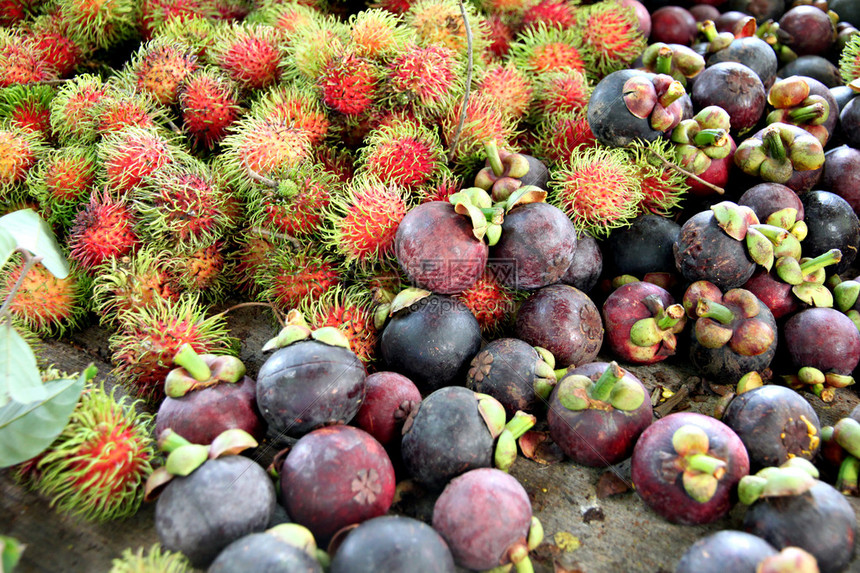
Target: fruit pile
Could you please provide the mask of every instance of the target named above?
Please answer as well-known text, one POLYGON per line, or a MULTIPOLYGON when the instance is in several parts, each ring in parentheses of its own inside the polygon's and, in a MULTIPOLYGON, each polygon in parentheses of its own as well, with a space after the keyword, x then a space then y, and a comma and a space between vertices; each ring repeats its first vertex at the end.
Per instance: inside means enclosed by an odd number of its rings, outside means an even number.
MULTIPOLYGON (((62 511, 93 520, 123 519, 151 500, 161 546, 127 553, 114 569, 248 571, 278 566, 303 571, 446 571, 508 567, 527 572, 544 534, 524 487, 507 472, 520 454, 536 459, 536 444, 552 444, 572 463, 604 468, 630 460, 630 479, 643 503, 673 524, 712 524, 740 501, 748 505, 743 531, 725 531, 697 542, 681 559, 678 571, 723 570, 729 561, 742 571, 843 571, 853 559, 857 520, 845 496, 860 493, 860 410, 825 428, 807 398, 830 403, 851 384, 860 358, 860 278, 854 266, 860 238, 860 5, 853 0, 713 0, 675 5, 659 0, 380 1, 371 5, 325 0, 56 0, 5 0, 0 12, 0 214, 37 216, 57 239, 71 270, 64 277, 38 249, 9 248, 0 272, 0 328, 31 344, 96 323, 110 331, 113 391, 82 373, 80 398, 69 405, 69 421, 47 449, 14 465, 10 473, 62 511), (688 411, 655 416, 652 391, 626 367, 684 360, 725 395, 713 417, 688 411), (241 305, 258 305, 278 321, 279 333, 258 351, 269 354, 257 372, 247 372, 225 315, 241 305), (404 481, 437 497, 431 523, 388 513, 404 481), (290 445, 264 469, 260 451, 290 445)), ((3 408, 28 403, 18 385, 0 384, 0 436, 9 423, 3 408)), ((43 364, 43 384, 75 378, 43 364)), ((14 552, 14 541, 0 537, 0 550, 14 552)))

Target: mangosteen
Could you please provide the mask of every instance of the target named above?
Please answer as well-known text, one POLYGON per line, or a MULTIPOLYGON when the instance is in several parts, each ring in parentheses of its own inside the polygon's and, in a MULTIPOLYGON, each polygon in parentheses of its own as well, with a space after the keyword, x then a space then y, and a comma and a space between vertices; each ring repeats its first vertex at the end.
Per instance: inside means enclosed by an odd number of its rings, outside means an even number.
POLYGON ((806 5, 799 5, 791 8, 784 13, 778 22, 780 31, 787 35, 789 39, 785 42, 797 56, 812 55, 824 55, 836 39, 836 25, 826 11, 816 6, 806 5))
POLYGON ((287 454, 280 469, 280 492, 282 503, 293 521, 308 528, 320 544, 327 544, 336 533, 343 528, 386 513, 394 500, 395 476, 393 466, 384 448, 370 434, 350 426, 338 425, 317 429, 301 437, 287 454))
POLYGON ((568 269, 562 277, 561 282, 578 289, 584 293, 588 293, 597 283, 603 271, 603 256, 599 242, 593 237, 585 232, 578 235, 576 249, 568 269))
POLYGON ((829 191, 838 195, 847 201, 855 213, 860 213, 860 150, 845 145, 831 149, 825 153, 824 173, 820 182, 823 190, 829 191))
POLYGON ((712 417, 692 412, 681 412, 671 414, 654 422, 641 434, 633 450, 631 478, 639 495, 650 508, 671 522, 682 524, 702 524, 712 522, 726 514, 732 507, 734 500, 734 489, 740 479, 749 473, 749 459, 742 441, 729 427, 712 417))
POLYGON ((785 0, 728 0, 728 10, 740 12, 746 15, 753 16, 757 22, 761 23, 767 20, 778 20, 784 12, 786 3, 785 0))
POLYGON ((707 106, 690 118, 682 120, 671 133, 671 139, 675 146, 675 152, 680 166, 691 173, 686 180, 690 193, 698 197, 706 197, 721 193, 728 182, 734 155, 737 147, 730 133, 731 126, 729 114, 719 106, 707 106))
POLYGON ((849 203, 837 194, 828 191, 814 190, 800 196, 805 210, 804 220, 807 227, 807 234, 802 243, 804 257, 815 257, 833 249, 838 249, 841 253, 841 260, 835 268, 835 273, 843 273, 849 268, 855 259, 860 245, 860 220, 849 203))
POLYGON ((271 430, 293 437, 299 437, 316 428, 335 423, 348 423, 356 414, 364 397, 366 372, 363 364, 350 348, 348 339, 335 327, 326 327, 311 331, 298 311, 291 311, 287 326, 274 338, 264 345, 263 351, 277 349, 259 368, 257 380, 257 403, 271 430))
POLYGON ((838 68, 824 57, 817 55, 803 55, 790 62, 785 65, 778 71, 777 76, 785 78, 796 75, 810 77, 816 79, 829 88, 844 84, 838 68))
POLYGON ((757 567, 764 559, 779 554, 776 549, 760 537, 742 531, 732 530, 722 530, 702 538, 691 545, 682 556, 675 569, 675 573, 723 573, 727 571, 734 573, 760 573, 757 567))
POLYGON ((652 214, 643 214, 634 219, 629 227, 613 230, 606 243, 607 250, 606 257, 611 266, 614 275, 629 275, 641 279, 649 273, 676 273, 673 252, 673 246, 680 233, 681 226, 671 219, 652 214))
POLYGON ((729 114, 731 127, 734 134, 741 134, 751 129, 758 123, 764 112, 766 103, 766 92, 763 82, 755 72, 747 66, 737 62, 727 61, 709 66, 697 76, 693 85, 691 96, 694 105, 699 109, 714 105, 722 108, 729 114))
POLYGON ((373 518, 362 523, 348 532, 337 548, 331 563, 330 573, 454 573, 456 569, 453 558, 445 540, 431 526, 412 518, 392 515, 373 518))
POLYGON ((496 141, 492 140, 484 143, 484 149, 487 156, 484 168, 479 171, 474 180, 474 185, 488 192, 494 201, 505 201, 517 188, 532 186, 545 190, 549 179, 549 171, 545 164, 535 157, 527 154, 498 149, 496 141))
POLYGON ((384 446, 399 442, 403 423, 422 398, 420 392, 413 382, 405 376, 394 372, 381 371, 368 375, 365 382, 366 393, 355 419, 355 425, 369 433, 384 446))
POLYGON ((762 182, 749 188, 739 197, 737 204, 750 207, 760 221, 767 221, 772 214, 783 209, 791 208, 796 211, 795 220, 800 222, 805 218, 803 204, 798 195, 790 188, 782 184, 771 182, 762 182))
POLYGON ((657 42, 680 44, 686 46, 690 46, 697 34, 696 20, 690 12, 685 8, 673 5, 660 8, 651 13, 652 31, 649 39, 652 43, 657 42))
POLYGON ((860 148, 860 135, 857 134, 860 129, 860 98, 854 97, 846 103, 839 116, 840 128, 840 132, 848 145, 855 148, 860 148))
POLYGON ((774 109, 767 115, 765 122, 769 124, 779 122, 797 126, 802 128, 815 136, 823 147, 827 145, 836 128, 838 120, 837 104, 829 89, 820 82, 812 78, 800 76, 793 76, 778 80, 768 91, 768 102, 774 109))
POLYGON ((455 384, 463 384, 470 361, 479 350, 481 343, 481 333, 478 321, 465 304, 454 298, 416 289, 408 289, 396 297, 391 308, 391 317, 383 329, 380 339, 380 347, 382 358, 389 369, 404 375, 414 382, 422 393, 427 394, 439 388, 455 384))
POLYGON ((734 39, 724 48, 717 50, 708 57, 707 64, 709 66, 724 62, 735 62, 745 65, 755 72, 766 89, 770 87, 775 80, 779 64, 776 54, 770 44, 756 36, 749 36, 734 39))
POLYGON ((748 137, 740 143, 734 155, 734 164, 747 175, 766 181, 781 183, 791 188, 798 193, 802 193, 812 188, 820 179, 824 163, 824 151, 820 140, 803 128, 782 122, 774 122, 748 137))
POLYGON ((317 557, 318 552, 312 533, 302 526, 290 523, 279 525, 260 533, 252 533, 233 542, 222 551, 208 569, 206 573, 233 573, 288 571, 292 573, 323 573, 323 567, 317 557))

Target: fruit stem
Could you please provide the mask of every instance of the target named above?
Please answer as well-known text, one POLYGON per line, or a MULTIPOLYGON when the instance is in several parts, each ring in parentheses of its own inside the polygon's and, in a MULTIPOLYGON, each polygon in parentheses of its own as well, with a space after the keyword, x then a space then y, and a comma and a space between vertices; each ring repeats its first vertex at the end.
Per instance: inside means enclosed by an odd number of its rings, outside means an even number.
POLYGON ((775 126, 770 126, 764 130, 762 137, 763 144, 771 157, 778 160, 782 160, 786 158, 786 151, 781 138, 780 129, 775 126))
POLYGON ((612 361, 607 367, 598 379, 590 389, 589 395, 592 399, 604 402, 608 402, 613 387, 624 375, 623 371, 616 361, 612 361))
POLYGON ((679 321, 683 318, 685 312, 682 305, 678 304, 673 304, 666 308, 664 312, 657 319, 657 327, 664 331, 669 330, 676 326, 679 321))
POLYGON ((178 350, 174 356, 173 360, 175 364, 183 368, 198 382, 205 382, 213 376, 211 370, 202 357, 200 357, 189 343, 184 343, 178 350))
POLYGON ((715 320, 724 325, 730 325, 734 320, 734 313, 726 306, 711 300, 704 298, 700 298, 697 304, 696 313, 699 318, 710 318, 715 320))
POLYGON ((816 102, 816 103, 806 106, 793 109, 787 114, 789 118, 796 123, 809 123, 820 119, 824 117, 825 111, 824 104, 820 102, 816 102))
POLYGON ((673 169, 686 176, 696 181, 702 185, 721 195, 725 193, 724 189, 709 182, 688 170, 676 164, 671 162, 659 153, 654 150, 649 148, 645 148, 654 156, 666 167, 673 169))
POLYGON ((521 542, 508 550, 508 557, 513 564, 517 573, 534 573, 534 570, 528 554, 529 551, 527 546, 521 542))
POLYGON ((535 416, 521 411, 517 411, 509 422, 505 425, 505 429, 509 431, 513 434, 514 439, 518 439, 534 426, 536 424, 537 420, 535 416))
POLYGON ((171 429, 165 429, 158 437, 158 445, 160 450, 166 453, 170 453, 182 446, 191 445, 191 442, 180 435, 171 429))
POLYGON ((717 32, 715 22, 711 20, 707 20, 699 24, 699 30, 704 36, 707 41, 710 42, 714 41, 717 37, 717 32))
POLYGON ((458 0, 459 5, 464 24, 464 28, 467 44, 467 60, 465 84, 465 90, 457 128, 452 139, 450 149, 448 155, 448 163, 452 162, 467 116, 467 109, 471 87, 473 68, 473 37, 463 0, 458 0))
POLYGON ((664 107, 668 107, 673 103, 686 94, 686 89, 681 82, 676 80, 671 83, 663 94, 659 96, 657 100, 659 104, 664 107))
POLYGON ((727 462, 706 454, 694 454, 686 458, 686 467, 701 473, 713 476, 718 479, 722 478, 726 471, 727 462))
POLYGON ((483 143, 483 145, 486 156, 495 176, 500 178, 504 173, 504 167, 500 157, 495 139, 483 143))
POLYGON ((856 495, 860 486, 860 460, 856 457, 849 455, 843 461, 840 467, 836 483, 836 488, 844 494, 849 495, 856 495))
POLYGON ((815 272, 827 266, 840 262, 842 258, 842 253, 837 247, 826 252, 800 264, 801 272, 805 275, 815 272))
POLYGON ((659 49, 656 61, 655 72, 659 74, 664 74, 671 75, 673 51, 669 46, 663 46, 659 49))
POLYGON ((693 139, 694 143, 697 147, 712 146, 722 147, 728 143, 728 133, 725 129, 717 128, 707 128, 701 130, 695 134, 693 139))

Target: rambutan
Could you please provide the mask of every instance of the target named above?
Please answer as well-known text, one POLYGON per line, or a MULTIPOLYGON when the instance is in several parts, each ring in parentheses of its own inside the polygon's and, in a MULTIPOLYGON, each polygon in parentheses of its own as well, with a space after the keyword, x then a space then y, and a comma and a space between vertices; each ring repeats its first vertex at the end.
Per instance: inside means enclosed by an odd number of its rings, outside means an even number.
POLYGON ((247 207, 247 217, 252 227, 268 232, 295 237, 303 237, 318 233, 322 228, 324 221, 324 211, 327 207, 332 193, 339 189, 340 185, 333 174, 324 169, 322 165, 313 163, 307 163, 279 174, 276 181, 272 180, 263 184, 262 189, 258 189, 250 195, 247 207))
POLYGON ((390 12, 396 15, 401 15, 407 12, 414 2, 414 0, 377 0, 372 3, 372 7, 382 9, 390 12))
POLYGON ((95 107, 106 96, 108 89, 99 76, 88 74, 79 74, 64 83, 61 87, 51 103, 50 122, 54 133, 61 142, 76 142, 87 143, 95 140, 97 134, 95 130, 95 107))
POLYGON ((177 101, 179 87, 191 73, 199 68, 190 46, 160 38, 143 43, 121 72, 124 81, 134 90, 150 94, 157 103, 164 105, 174 105, 177 101))
POLYGON ((113 559, 111 570, 107 573, 190 573, 193 569, 187 558, 181 553, 162 549, 159 544, 154 544, 145 555, 142 547, 133 552, 130 548, 125 549, 120 558, 113 559))
POLYGON ((485 273, 472 287, 453 296, 465 304, 477 319, 482 331, 486 334, 494 334, 499 332, 511 318, 517 302, 516 292, 501 284, 491 273, 485 273))
POLYGON ((228 192, 216 178, 207 165, 198 160, 188 160, 180 163, 169 163, 154 171, 132 190, 132 200, 139 217, 139 233, 150 243, 168 247, 175 245, 194 249, 210 245, 223 235, 228 223, 224 208, 228 192))
POLYGON ((485 16, 485 22, 488 29, 491 41, 484 53, 484 60, 488 62, 503 60, 509 53, 511 43, 514 39, 515 35, 515 20, 509 16, 501 14, 490 14, 485 16))
MULTIPOLYGON (((76 327, 87 310, 87 293, 89 289, 89 281, 84 273, 72 265, 72 271, 63 279, 58 278, 39 262, 29 268, 11 302, 9 308, 11 315, 17 318, 28 328, 40 336, 49 336, 60 335, 69 329, 76 327)), ((13 290, 23 271, 25 263, 19 258, 4 268, 0 289, 0 300, 5 300, 13 290)))
POLYGON ((447 171, 430 183, 430 184, 423 187, 416 193, 418 203, 423 203, 433 201, 443 201, 448 202, 451 195, 460 191, 463 189, 463 182, 461 178, 456 177, 451 173, 447 171))
POLYGON ((318 85, 322 95, 322 101, 327 107, 339 113, 352 116, 362 114, 367 110, 374 100, 377 85, 381 77, 381 71, 374 62, 366 58, 360 57, 353 53, 346 52, 335 56, 322 68, 318 81, 318 85))
POLYGON ((214 68, 204 68, 191 73, 179 89, 179 108, 184 127, 194 144, 210 150, 225 137, 228 128, 238 119, 240 112, 238 89, 237 85, 225 75, 214 68))
POLYGON ((174 262, 173 269, 175 282, 183 292, 199 293, 202 299, 209 301, 222 300, 228 291, 228 261, 225 255, 222 242, 218 241, 210 245, 187 251, 179 251, 173 254, 174 262))
POLYGON ((355 169, 355 159, 352 151, 341 146, 329 145, 324 143, 314 148, 314 154, 318 162, 323 166, 326 171, 334 176, 340 183, 346 183, 350 181, 354 175, 355 169))
POLYGON ((322 143, 329 130, 330 122, 320 98, 311 87, 306 86, 299 82, 293 82, 288 84, 280 84, 271 88, 260 96, 251 106, 251 114, 262 119, 271 119, 282 120, 288 124, 306 131, 312 148, 322 143))
POLYGON ((634 8, 612 1, 605 1, 585 6, 577 10, 577 34, 589 59, 588 71, 600 78, 614 71, 625 68, 642 53, 648 43, 640 31, 634 8))
POLYGON ((554 164, 562 164, 570 158, 576 148, 581 147, 592 147, 599 145, 587 121, 587 115, 585 109, 573 112, 561 112, 549 115, 536 127, 533 148, 534 155, 554 164))
POLYGON ((210 22, 215 18, 217 13, 214 3, 210 0, 141 0, 141 11, 140 22, 142 35, 145 40, 153 38, 166 26, 170 26, 174 29, 185 27, 194 20, 205 20, 210 22))
POLYGON ((51 101, 56 93, 55 88, 45 85, 16 85, 0 89, 0 119, 4 120, 12 125, 31 131, 38 132, 46 142, 51 139, 50 112, 51 101))
POLYGON ((327 216, 332 228, 326 231, 326 242, 345 257, 347 264, 355 264, 359 266, 367 266, 392 256, 394 251, 394 237, 400 222, 408 210, 405 189, 394 184, 383 183, 374 178, 362 177, 354 180, 349 184, 342 196, 334 196, 327 211, 327 216))
POLYGON ((177 302, 181 294, 181 289, 175 282, 175 263, 170 252, 152 247, 144 247, 127 256, 109 258, 95 270, 93 285, 93 309, 99 317, 100 325, 115 325, 121 315, 146 306, 152 306, 158 298, 177 302))
POLYGON ((386 10, 379 8, 369 8, 351 16, 349 21, 350 35, 350 47, 357 56, 376 59, 386 58, 401 51, 407 42, 413 38, 413 32, 402 24, 401 18, 386 10))
POLYGON ((553 27, 562 29, 566 29, 574 27, 576 22, 576 17, 577 3, 567 0, 540 0, 540 1, 526 8, 522 15, 521 27, 524 29, 532 28, 542 23, 548 27, 553 27))
POLYGON ((368 364, 375 360, 378 334, 373 318, 373 307, 370 292, 356 286, 345 288, 339 285, 330 290, 317 300, 304 304, 302 311, 312 329, 327 327, 337 327, 349 340, 351 349, 363 363, 368 364))
POLYGON ((93 2, 86 0, 57 0, 56 4, 60 17, 61 23, 67 27, 70 37, 81 44, 90 45, 103 49, 107 49, 133 37, 136 33, 137 25, 140 14, 139 3, 135 0, 117 0, 109 2, 93 2))
POLYGON ((511 61, 503 65, 499 64, 489 65, 477 83, 477 92, 485 94, 488 98, 496 102, 503 114, 516 121, 522 119, 529 108, 534 90, 532 80, 511 61))
POLYGON ((39 133, 16 126, 9 126, 5 128, 0 127, 0 197, 4 197, 14 188, 21 185, 27 178, 29 173, 46 152, 47 148, 39 133))
POLYGON ((88 46, 79 43, 70 37, 67 27, 61 20, 57 12, 38 16, 28 24, 27 29, 35 44, 42 52, 42 58, 50 67, 59 78, 65 78, 70 76, 90 51, 88 46))
POLYGON ((642 194, 642 198, 639 205, 639 212, 645 214, 654 214, 665 217, 672 217, 690 188, 687 182, 687 177, 676 170, 666 166, 656 158, 652 150, 664 157, 671 156, 673 152, 671 142, 666 139, 658 139, 646 145, 634 145, 627 150, 631 157, 631 162, 639 169, 642 194))
POLYGON ((175 301, 154 297, 152 304, 139 307, 119 315, 119 328, 109 341, 114 367, 112 372, 118 382, 127 388, 129 392, 152 403, 160 401, 164 395, 163 383, 166 375, 173 367, 173 358, 182 344, 189 344, 199 354, 236 354, 236 340, 230 337, 225 317, 217 314, 206 317, 206 308, 200 303, 198 295, 186 294, 175 301))
POLYGON ((586 108, 592 90, 584 74, 576 70, 570 69, 539 75, 534 82, 534 95, 530 117, 532 123, 538 123, 556 114, 575 112, 586 108))
POLYGON ((847 43, 843 49, 839 61, 839 70, 845 84, 850 84, 860 79, 860 34, 855 34, 847 43))
MULTIPOLYGON (((192 15, 181 15, 177 17, 170 17, 164 21, 154 25, 151 35, 151 39, 160 39, 168 43, 175 42, 190 46, 192 52, 198 59, 198 63, 209 63, 208 50, 215 42, 215 22, 210 18, 196 12, 192 15)), ((191 0, 189 5, 197 3, 196 0, 191 0)), ((209 1, 202 3, 208 7, 209 1)), ((146 9, 146 2, 144 2, 144 12, 146 9)))
POLYGON ((0 4, 0 26, 8 27, 31 17, 37 9, 39 3, 35 0, 3 0, 0 4))
POLYGON ((330 15, 325 17, 317 18, 305 23, 297 25, 291 35, 286 50, 286 55, 282 61, 285 77, 298 78, 315 83, 322 70, 335 55, 341 53, 348 40, 349 31, 347 24, 330 15))
POLYGON ((642 194, 638 168, 630 163, 630 158, 624 150, 601 146, 590 148, 577 148, 566 161, 561 162, 552 172, 549 184, 550 202, 562 210, 570 217, 578 231, 588 233, 595 237, 606 237, 612 229, 624 226, 637 216, 642 194))
POLYGON ((453 159, 455 172, 463 174, 472 173, 485 162, 484 142, 495 141, 499 147, 511 147, 510 143, 516 135, 516 122, 505 116, 495 102, 483 93, 472 93, 466 107, 465 119, 460 130, 461 102, 453 102, 441 117, 440 125, 443 141, 449 150, 453 147, 453 159))
POLYGON ((6 87, 18 84, 32 84, 56 78, 56 72, 45 58, 44 53, 31 36, 19 30, 14 30, 0 27, 0 87, 6 87))
POLYGON ((76 215, 75 220, 69 231, 67 242, 70 252, 70 258, 78 262, 85 271, 90 273, 109 258, 127 255, 133 252, 141 243, 140 238, 135 229, 138 219, 125 199, 115 197, 106 190, 100 192, 94 191, 91 195, 88 205, 76 215))
POLYGON ((316 246, 298 247, 288 242, 277 245, 275 250, 270 253, 269 258, 258 270, 254 278, 256 285, 260 292, 260 299, 271 303, 281 310, 285 311, 298 307, 307 300, 317 299, 327 291, 341 282, 339 262, 316 246))
POLYGON ((320 11, 304 2, 297 0, 265 0, 258 3, 245 19, 248 23, 271 26, 279 32, 283 40, 288 43, 293 32, 298 28, 311 22, 320 17, 320 11))
POLYGON ((384 124, 371 131, 365 139, 365 146, 360 150, 358 172, 373 177, 386 184, 395 184, 412 191, 426 184, 442 170, 447 169, 447 162, 441 142, 435 131, 419 123, 407 120, 402 120, 384 124))
POLYGON ((586 64, 584 60, 583 45, 576 30, 572 29, 562 29, 555 27, 549 27, 542 23, 521 32, 510 46, 510 57, 516 64, 518 68, 537 76, 553 71, 574 70, 585 73, 586 69, 586 64))
POLYGON ((241 23, 231 23, 216 28, 217 39, 209 50, 210 59, 238 83, 241 88, 250 90, 263 88, 274 84, 282 77, 280 64, 283 48, 274 29, 269 26, 241 23))
MULTIPOLYGON (((450 49, 464 62, 467 57, 468 42, 465 23, 457 0, 416 0, 403 16, 405 25, 415 31, 416 42, 421 46, 426 47, 433 45, 440 46, 450 49)), ((473 58, 474 62, 481 62, 481 56, 490 44, 490 29, 471 3, 466 3, 465 8, 471 30, 473 58)))
POLYGON ((462 95, 464 88, 461 76, 462 67, 453 51, 445 47, 432 45, 424 47, 411 45, 404 49, 402 53, 393 59, 387 66, 387 74, 383 82, 382 99, 393 106, 403 107, 408 106, 417 108, 432 114, 442 109, 453 99, 459 99, 462 95))
POLYGON ((110 191, 122 193, 130 191, 158 169, 182 157, 182 152, 167 139, 155 130, 136 127, 127 127, 118 131, 107 134, 98 145, 98 153, 102 166, 102 180, 110 191))
POLYGON ((165 111, 149 94, 122 88, 115 83, 111 83, 107 92, 93 107, 94 125, 97 133, 103 137, 128 127, 134 127, 148 129, 153 129, 164 119, 165 111))
POLYGON ((238 291, 251 295, 258 295, 260 291, 260 285, 254 280, 257 274, 267 262, 279 244, 287 241, 282 238, 277 238, 271 233, 254 226, 243 229, 237 234, 234 247, 229 254, 231 261, 230 270, 232 274, 232 281, 238 291))
POLYGON ((103 385, 90 384, 84 391, 65 429, 38 462, 40 475, 37 486, 38 491, 51 499, 51 504, 61 512, 75 515, 87 520, 104 521, 128 517, 136 513, 143 500, 144 483, 152 471, 152 462, 155 457, 155 445, 150 435, 153 418, 151 414, 137 411, 137 404, 126 397, 117 397, 114 390, 106 391, 103 385))
POLYGON ((71 145, 49 150, 46 156, 29 173, 27 184, 30 191, 39 202, 42 208, 42 212, 47 222, 65 229, 70 225, 79 209, 80 203, 88 197, 95 179, 96 169, 96 155, 92 147, 71 145))

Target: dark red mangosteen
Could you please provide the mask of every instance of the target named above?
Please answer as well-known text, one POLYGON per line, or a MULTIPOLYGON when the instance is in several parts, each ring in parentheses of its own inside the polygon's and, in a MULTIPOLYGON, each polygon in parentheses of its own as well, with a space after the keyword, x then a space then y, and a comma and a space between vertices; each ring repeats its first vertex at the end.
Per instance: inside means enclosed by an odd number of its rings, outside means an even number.
POLYGON ((226 547, 207 570, 207 573, 242 573, 250 571, 289 571, 293 573, 323 573, 324 569, 319 558, 321 551, 317 549, 316 543, 311 532, 305 527, 292 523, 282 523, 263 532, 249 534, 235 541, 226 547))
POLYGON ((524 488, 516 479, 502 471, 492 468, 483 468, 469 471, 451 481, 436 501, 433 512, 432 526, 446 540, 457 564, 471 570, 486 570, 512 564, 518 573, 533 571, 528 552, 540 544, 543 537, 543 530, 537 518, 533 516, 530 500, 524 488))
POLYGON ((836 128, 838 119, 837 102, 827 87, 816 79, 800 76, 792 76, 775 82, 768 92, 768 103, 774 108, 764 120, 768 124, 780 122, 798 126, 816 136, 823 147, 827 145, 836 128))
POLYGON ((479 171, 475 178, 474 185, 489 193, 494 202, 505 201, 516 190, 522 187, 532 186, 546 191, 549 174, 548 168, 542 161, 528 154, 497 149, 496 140, 484 144, 484 149, 487 156, 484 168, 479 171))
POLYGON ((652 43, 661 42, 679 44, 690 47, 697 34, 696 19, 687 9, 679 6, 665 6, 651 12, 652 31, 649 39, 652 43))
POLYGON ((603 467, 616 464, 630 457, 636 440, 652 422, 652 408, 648 393, 638 378, 615 363, 593 362, 569 371, 560 381, 550 398, 547 419, 552 439, 566 455, 577 463, 594 467, 603 467))
POLYGON ((749 473, 749 458, 741 440, 729 427, 712 417, 692 412, 680 412, 671 414, 651 424, 642 434, 636 443, 632 457, 632 479, 639 495, 650 508, 671 522, 683 524, 701 524, 713 522, 726 514, 731 508, 735 499, 735 487, 741 478, 749 473))
POLYGON ((193 443, 208 444, 224 431, 233 428, 243 429, 259 441, 265 436, 266 425, 256 405, 256 385, 253 379, 245 375, 245 366, 238 358, 226 355, 197 355, 190 345, 184 344, 173 360, 179 366, 169 373, 165 382, 165 398, 160 405, 156 418, 155 436, 159 436, 165 429, 170 428, 193 443))
POLYGON ((682 120, 672 132, 671 139, 675 146, 675 152, 679 165, 696 176, 686 178, 691 193, 698 196, 705 197, 719 193, 715 188, 724 189, 728 181, 736 146, 730 134, 731 126, 730 116, 726 111, 718 106, 706 106, 690 119, 682 120))
POLYGON ((635 218, 629 227, 613 230, 606 242, 606 259, 613 276, 627 275, 641 279, 650 273, 661 273, 676 274, 673 247, 680 233, 681 226, 672 219, 652 214, 642 214, 635 218))
POLYGON ((366 393, 355 419, 355 425, 367 432, 385 446, 399 441, 403 423, 422 398, 419 390, 409 378, 395 372, 382 371, 371 374, 365 380, 366 393))
POLYGON ((281 501, 293 521, 308 528, 320 544, 327 544, 335 533, 345 527, 386 513, 394 500, 395 478, 393 466, 384 448, 368 433, 350 426, 336 425, 315 430, 301 437, 288 453, 280 469, 281 501))
POLYGON ((733 134, 742 134, 751 129, 758 123, 763 114, 766 104, 766 91, 763 83, 757 74, 747 66, 736 62, 727 61, 718 63, 708 67, 697 76, 692 89, 691 98, 697 110, 710 106, 717 106, 729 113, 731 126, 733 134))
POLYGON ((821 189, 835 193, 845 199, 856 213, 860 213, 860 150, 844 145, 828 150, 825 154, 824 172, 821 181, 821 189))
POLYGON ((753 16, 757 22, 761 23, 767 20, 777 20, 781 17, 785 10, 786 0, 728 0, 728 10, 740 12, 747 16, 753 16))
POLYGON ((805 55, 799 57, 783 66, 778 72, 778 76, 785 78, 796 75, 810 77, 816 79, 829 88, 844 84, 837 66, 832 63, 824 57, 817 55, 805 55))
POLYGON ((742 141, 734 155, 734 164, 746 174, 767 181, 781 183, 800 193, 810 190, 819 180, 823 170, 824 160, 823 147, 817 137, 800 127, 775 121, 742 141))
MULTIPOLYGON (((707 59, 707 65, 711 66, 723 62, 734 62, 742 64, 750 68, 758 77, 766 89, 772 85, 776 78, 779 64, 777 56, 772 46, 758 36, 747 36, 735 37, 723 48, 721 43, 711 41, 711 52, 707 59)), ((706 23, 703 27, 706 37, 716 38, 717 31, 713 29, 706 23)))
POLYGON ((356 414, 364 397, 366 372, 362 363, 350 348, 348 339, 335 327, 325 327, 312 331, 298 311, 291 311, 288 317, 288 325, 263 346, 263 351, 276 350, 261 366, 257 379, 257 402, 262 414, 273 430, 294 437, 299 437, 316 428, 335 423, 348 423, 356 414))
POLYGON ((837 194, 821 190, 813 190, 801 196, 805 212, 804 220, 808 231, 802 243, 804 256, 816 257, 836 248, 841 252, 841 259, 835 269, 836 273, 842 273, 849 269, 856 258, 860 242, 860 220, 849 203, 837 194))
POLYGON ((789 46, 793 52, 799 56, 810 55, 824 55, 835 41, 836 37, 836 28, 835 23, 828 14, 826 10, 810 5, 798 5, 787 10, 778 21, 780 31, 787 35, 789 39, 782 42, 789 46))
POLYGON ((603 271, 604 259, 599 242, 589 234, 579 234, 577 241, 577 246, 570 265, 564 276, 561 278, 561 282, 578 289, 584 293, 588 293, 597 283, 603 271))

